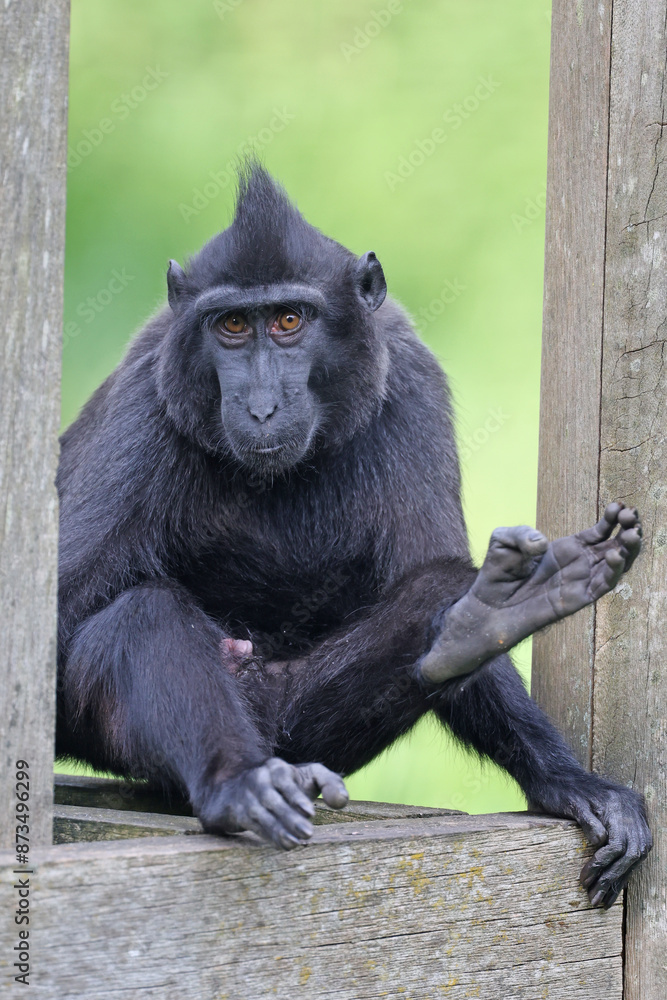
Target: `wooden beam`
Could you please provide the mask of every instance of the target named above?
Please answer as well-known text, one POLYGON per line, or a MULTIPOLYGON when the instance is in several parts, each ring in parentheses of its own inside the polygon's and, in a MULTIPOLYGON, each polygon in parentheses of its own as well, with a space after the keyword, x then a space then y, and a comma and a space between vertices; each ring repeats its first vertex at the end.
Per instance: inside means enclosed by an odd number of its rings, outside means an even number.
MULTIPOLYGON (((57 805, 76 806, 92 809, 130 810, 172 815, 193 816, 192 810, 187 803, 174 797, 168 798, 148 789, 146 783, 119 779, 55 773, 54 801, 57 805)), ((319 798, 315 803, 316 813, 315 822, 346 822, 363 817, 380 819, 399 818, 407 819, 449 815, 464 815, 458 810, 415 806, 411 805, 353 800, 341 811, 331 809, 319 798)))
MULTIPOLYGON (((597 520, 598 495, 600 379, 605 242, 611 5, 553 0, 549 130, 537 527, 552 539, 578 531, 597 520)), ((567 737, 580 761, 587 767, 591 762, 592 677, 595 611, 588 608, 533 639, 532 693, 567 737)))
POLYGON ((12 846, 15 833, 15 765, 19 758, 28 761, 30 778, 30 844, 51 842, 55 674, 57 538, 57 504, 54 485, 60 412, 60 367, 65 208, 69 1, 65 0, 24 0, 4 4, 0 39, 0 153, 3 174, 0 186, 0 391, 0 607, 3 613, 0 634, 0 689, 5 706, 0 742, 0 846, 12 846))
MULTIPOLYGON (((519 814, 494 816, 455 816, 332 824, 317 828, 312 845, 285 854, 257 842, 251 836, 221 840, 203 835, 152 838, 122 842, 66 845, 36 852, 33 882, 32 980, 42 996, 84 1000, 111 1000, 120 994, 140 998, 215 1000, 224 997, 335 997, 339 1000, 385 997, 445 997, 449 1000, 548 997, 552 1000, 621 1000, 622 906, 603 912, 591 909, 576 879, 587 852, 579 829, 569 822, 519 814)), ((1 941, 4 956, 14 943, 11 933, 1 941)))
POLYGON ((589 525, 611 498, 640 508, 645 530, 644 553, 613 595, 535 641, 533 692, 571 738, 582 760, 646 794, 656 846, 632 882, 627 895, 624 1000, 665 1000, 667 924, 667 633, 667 376, 665 372, 667 277, 667 120, 666 95, 667 3, 663 0, 616 0, 611 4, 556 2, 553 13, 550 148, 546 259, 540 473, 538 522, 548 534, 557 535, 589 525))
POLYGON ((601 414, 600 498, 614 497, 640 509, 645 532, 645 551, 613 596, 600 603, 597 615, 592 744, 594 767, 645 793, 656 847, 629 887, 627 898, 625 1000, 663 1000, 667 994, 667 482, 667 134, 667 3, 663 0, 614 0, 612 54, 601 414))
MULTIPOLYGON (((57 844, 87 841, 117 840, 140 837, 204 833, 199 820, 193 817, 192 811, 183 801, 169 800, 153 791, 149 791, 144 783, 75 775, 55 774, 53 843, 57 844)), ((314 824, 351 823, 376 819, 416 819, 443 816, 465 815, 457 811, 352 800, 343 811, 334 810, 317 800, 314 824)))
POLYGON ((93 808, 70 805, 56 805, 54 809, 53 840, 54 844, 116 840, 124 840, 142 837, 185 835, 201 835, 203 831, 199 820, 193 817, 165 815, 152 812, 131 811, 126 809, 93 808))

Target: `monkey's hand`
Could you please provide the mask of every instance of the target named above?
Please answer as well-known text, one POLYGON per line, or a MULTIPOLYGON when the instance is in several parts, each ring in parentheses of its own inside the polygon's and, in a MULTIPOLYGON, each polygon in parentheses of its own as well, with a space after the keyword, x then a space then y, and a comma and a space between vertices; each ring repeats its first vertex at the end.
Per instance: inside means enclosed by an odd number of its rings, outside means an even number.
POLYGON ((445 612, 441 630, 432 647, 419 662, 418 669, 423 678, 432 683, 440 683, 454 676, 469 673, 487 659, 510 648, 533 633, 585 607, 613 589, 623 573, 627 571, 640 551, 642 530, 637 511, 626 508, 621 503, 611 503, 595 527, 550 543, 539 531, 528 527, 498 528, 493 533, 485 561, 469 591, 445 612))
POLYGON ((580 880, 593 906, 610 907, 627 884, 631 874, 652 849, 652 836, 647 823, 644 802, 639 793, 592 774, 585 774, 580 786, 547 784, 538 800, 530 800, 530 808, 573 819, 579 824, 586 839, 597 850, 582 868, 580 880))
POLYGON ((307 841, 313 835, 313 826, 310 820, 316 811, 312 801, 321 793, 324 800, 331 808, 340 809, 346 805, 349 797, 341 777, 320 764, 291 765, 279 758, 271 758, 263 764, 249 769, 223 783, 211 797, 199 814, 205 830, 212 833, 235 833, 248 830, 284 849, 290 849, 307 841))

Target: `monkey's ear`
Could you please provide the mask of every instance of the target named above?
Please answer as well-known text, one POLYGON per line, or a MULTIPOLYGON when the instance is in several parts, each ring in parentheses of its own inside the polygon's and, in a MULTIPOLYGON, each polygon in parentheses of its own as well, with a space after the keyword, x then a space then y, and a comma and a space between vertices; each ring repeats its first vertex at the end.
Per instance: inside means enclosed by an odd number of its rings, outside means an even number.
POLYGON ((360 257, 355 267, 355 276, 358 293, 371 311, 376 311, 382 304, 386 296, 387 290, 386 282, 382 267, 374 252, 370 251, 360 257))
POLYGON ((167 274, 168 300, 170 307, 175 311, 178 299, 186 287, 187 281, 185 273, 178 263, 174 260, 170 260, 167 274))

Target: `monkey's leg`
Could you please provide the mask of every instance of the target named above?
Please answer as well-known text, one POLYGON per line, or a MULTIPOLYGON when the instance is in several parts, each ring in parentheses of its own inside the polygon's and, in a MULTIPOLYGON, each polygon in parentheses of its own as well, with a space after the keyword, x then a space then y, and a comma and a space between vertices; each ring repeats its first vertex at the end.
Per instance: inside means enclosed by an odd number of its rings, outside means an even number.
POLYGON ((448 681, 433 692, 430 703, 439 717, 463 743, 502 766, 515 778, 525 793, 531 808, 575 820, 597 853, 582 869, 581 880, 593 905, 609 907, 626 884, 631 872, 649 852, 652 842, 642 797, 631 790, 583 769, 548 718, 528 695, 508 656, 502 655, 487 662, 471 675, 448 681))
POLYGON ((440 683, 454 676, 468 673, 495 654, 507 650, 538 630, 580 610, 611 590, 638 555, 641 545, 641 527, 637 512, 615 503, 608 506, 602 519, 592 528, 550 543, 541 533, 528 527, 498 528, 493 533, 486 559, 470 590, 444 612, 440 633, 428 653, 420 660, 418 668, 423 678, 432 683, 440 683))
POLYGON ((318 760, 339 773, 348 774, 362 767, 409 730, 430 707, 429 693, 415 671, 415 663, 431 644, 432 624, 445 602, 452 603, 469 589, 477 573, 471 565, 459 559, 443 559, 413 572, 347 627, 325 639, 304 658, 290 663, 285 705, 281 714, 277 753, 293 762, 318 760))
POLYGON ((217 832, 251 830, 281 847, 290 848, 312 836, 312 800, 321 791, 329 804, 339 808, 348 799, 341 779, 320 766, 295 767, 272 758, 273 731, 260 731, 233 671, 223 669, 225 635, 180 585, 169 581, 156 581, 125 591, 114 602, 85 620, 74 635, 63 671, 63 699, 70 730, 70 742, 81 756, 95 764, 123 774, 173 784, 186 791, 206 830, 217 832))

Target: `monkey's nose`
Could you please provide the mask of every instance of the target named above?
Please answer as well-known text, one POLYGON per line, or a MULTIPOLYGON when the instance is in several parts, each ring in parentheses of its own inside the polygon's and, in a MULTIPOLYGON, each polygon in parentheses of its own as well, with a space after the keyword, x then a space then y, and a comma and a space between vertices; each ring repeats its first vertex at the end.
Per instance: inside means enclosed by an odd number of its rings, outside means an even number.
POLYGON ((248 409, 251 415, 261 423, 265 423, 273 414, 277 408, 277 402, 266 399, 250 399, 248 403, 248 409))

